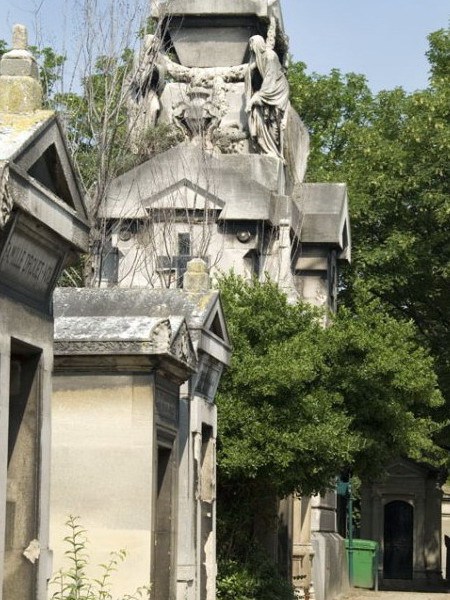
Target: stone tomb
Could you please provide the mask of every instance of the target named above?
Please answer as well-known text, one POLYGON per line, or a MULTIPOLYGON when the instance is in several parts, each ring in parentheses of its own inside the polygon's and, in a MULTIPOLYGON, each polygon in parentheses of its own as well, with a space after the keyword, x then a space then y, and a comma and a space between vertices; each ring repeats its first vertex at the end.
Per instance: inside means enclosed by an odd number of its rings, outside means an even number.
POLYGON ((210 292, 204 262, 188 266, 185 290, 99 289, 60 289, 56 295, 55 370, 53 401, 53 442, 51 538, 55 553, 55 563, 59 568, 63 563, 64 522, 69 514, 79 514, 89 534, 92 564, 104 563, 110 550, 127 548, 129 556, 115 579, 114 595, 130 593, 138 586, 152 582, 152 599, 170 600, 176 597, 213 599, 215 595, 215 459, 216 413, 214 398, 223 368, 229 361, 230 349, 217 292, 210 292))
POLYGON ((437 469, 405 459, 399 459, 386 467, 384 479, 370 484, 365 484, 362 489, 361 510, 361 538, 379 541, 380 549, 378 568, 381 582, 388 588, 413 589, 437 584, 442 580, 441 563, 441 529, 442 473, 437 469))
POLYGON ((52 112, 42 110, 40 105, 42 93, 37 77, 37 65, 26 47, 26 32, 22 26, 14 26, 14 50, 3 55, 0 65, 0 599, 5 600, 43 600, 46 596, 46 585, 52 569, 48 540, 49 502, 51 373, 53 361, 53 339, 52 294, 60 274, 88 245, 88 225, 80 188, 70 160, 60 123, 52 112))

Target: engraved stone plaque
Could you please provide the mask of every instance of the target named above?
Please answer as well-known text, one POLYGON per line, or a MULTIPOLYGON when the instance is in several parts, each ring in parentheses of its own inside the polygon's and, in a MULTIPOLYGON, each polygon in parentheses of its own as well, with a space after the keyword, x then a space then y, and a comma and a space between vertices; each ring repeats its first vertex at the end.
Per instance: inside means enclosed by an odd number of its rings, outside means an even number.
POLYGON ((40 235, 23 220, 17 218, 0 253, 0 286, 12 295, 18 296, 25 302, 39 308, 47 308, 46 304, 49 299, 61 270, 64 257, 64 250, 55 246, 51 241, 40 235))

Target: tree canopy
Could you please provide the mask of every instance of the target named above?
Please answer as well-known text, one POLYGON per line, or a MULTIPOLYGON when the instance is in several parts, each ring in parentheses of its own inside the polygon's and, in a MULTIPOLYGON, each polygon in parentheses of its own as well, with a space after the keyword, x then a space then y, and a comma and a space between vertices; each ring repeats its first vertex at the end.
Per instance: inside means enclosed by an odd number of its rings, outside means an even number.
POLYGON ((378 299, 367 297, 365 302, 340 310, 328 328, 323 328, 323 315, 308 305, 291 305, 274 282, 247 282, 231 273, 220 280, 220 288, 233 349, 230 369, 222 379, 218 396, 218 546, 220 565, 219 598, 286 599, 293 597, 274 573, 267 575, 266 562, 260 555, 263 544, 260 532, 274 529, 277 497, 294 493, 309 494, 333 487, 338 473, 348 469, 361 478, 377 477, 390 460, 400 455, 438 465, 447 457, 433 442, 433 436, 441 427, 433 417, 443 400, 438 388, 432 357, 418 342, 413 324, 390 316, 378 299))
POLYGON ((263 480, 281 495, 296 491, 309 494, 328 487, 343 466, 351 466, 354 472, 362 476, 377 475, 387 461, 400 454, 420 460, 439 462, 444 457, 430 439, 440 426, 432 420, 433 411, 442 403, 431 356, 418 342, 412 324, 389 316, 377 299, 368 300, 352 309, 341 309, 329 328, 324 328, 318 311, 304 304, 289 305, 285 295, 270 281, 249 283, 232 274, 221 279, 220 287, 233 346, 232 364, 220 387, 218 402, 219 412, 219 473, 225 479, 263 480))
POLYGON ((427 89, 408 94, 400 88, 372 95, 363 76, 332 71, 330 75, 307 75, 305 65, 297 63, 292 66, 290 74, 293 103, 312 133, 312 150, 307 179, 313 181, 345 181, 349 188, 353 246, 353 266, 344 273, 341 300, 351 308, 365 293, 380 299, 383 306, 396 318, 410 320, 414 323, 421 342, 430 348, 435 358, 443 394, 450 401, 450 307, 448 302, 450 287, 450 200, 449 192, 450 106, 449 62, 450 50, 449 29, 437 31, 429 36, 430 79, 427 89))

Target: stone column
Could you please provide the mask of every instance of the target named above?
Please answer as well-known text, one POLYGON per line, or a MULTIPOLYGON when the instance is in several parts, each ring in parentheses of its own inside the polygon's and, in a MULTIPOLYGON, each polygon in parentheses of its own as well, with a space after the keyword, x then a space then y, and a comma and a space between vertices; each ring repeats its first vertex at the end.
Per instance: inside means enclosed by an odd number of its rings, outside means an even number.
POLYGON ((39 505, 40 509, 39 522, 39 533, 40 555, 38 562, 37 582, 38 598, 45 598, 47 594, 47 584, 53 573, 53 554, 49 547, 50 507, 50 471, 48 467, 51 463, 51 406, 53 362, 53 345, 52 341, 42 353, 40 368, 38 375, 39 379, 38 384, 40 388, 39 394, 41 399, 40 458, 41 464, 39 486, 39 505))
POLYGON ((314 553, 311 543, 311 519, 312 499, 309 497, 301 497, 293 496, 293 502, 292 529, 293 543, 292 566, 292 576, 296 597, 306 600, 314 600, 315 596, 312 581, 312 565, 314 557, 314 553))

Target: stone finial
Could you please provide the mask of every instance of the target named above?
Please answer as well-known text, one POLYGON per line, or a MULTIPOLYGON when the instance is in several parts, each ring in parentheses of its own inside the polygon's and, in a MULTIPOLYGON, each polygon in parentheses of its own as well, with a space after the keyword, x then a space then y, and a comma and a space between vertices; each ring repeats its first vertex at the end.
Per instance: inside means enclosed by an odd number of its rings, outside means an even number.
POLYGON ((184 291, 191 294, 203 293, 209 291, 210 287, 210 278, 206 262, 203 260, 198 258, 192 260, 187 263, 187 270, 184 275, 183 286, 184 291))
POLYGON ((27 30, 25 26, 20 24, 15 24, 13 27, 13 37, 12 35, 13 49, 16 50, 27 50, 28 44, 28 39, 27 30))
POLYGON ((0 111, 15 113, 28 113, 42 108, 42 87, 40 83, 38 66, 34 57, 27 48, 27 31, 25 26, 16 24, 13 29, 13 49, 2 56, 0 63, 0 111))

